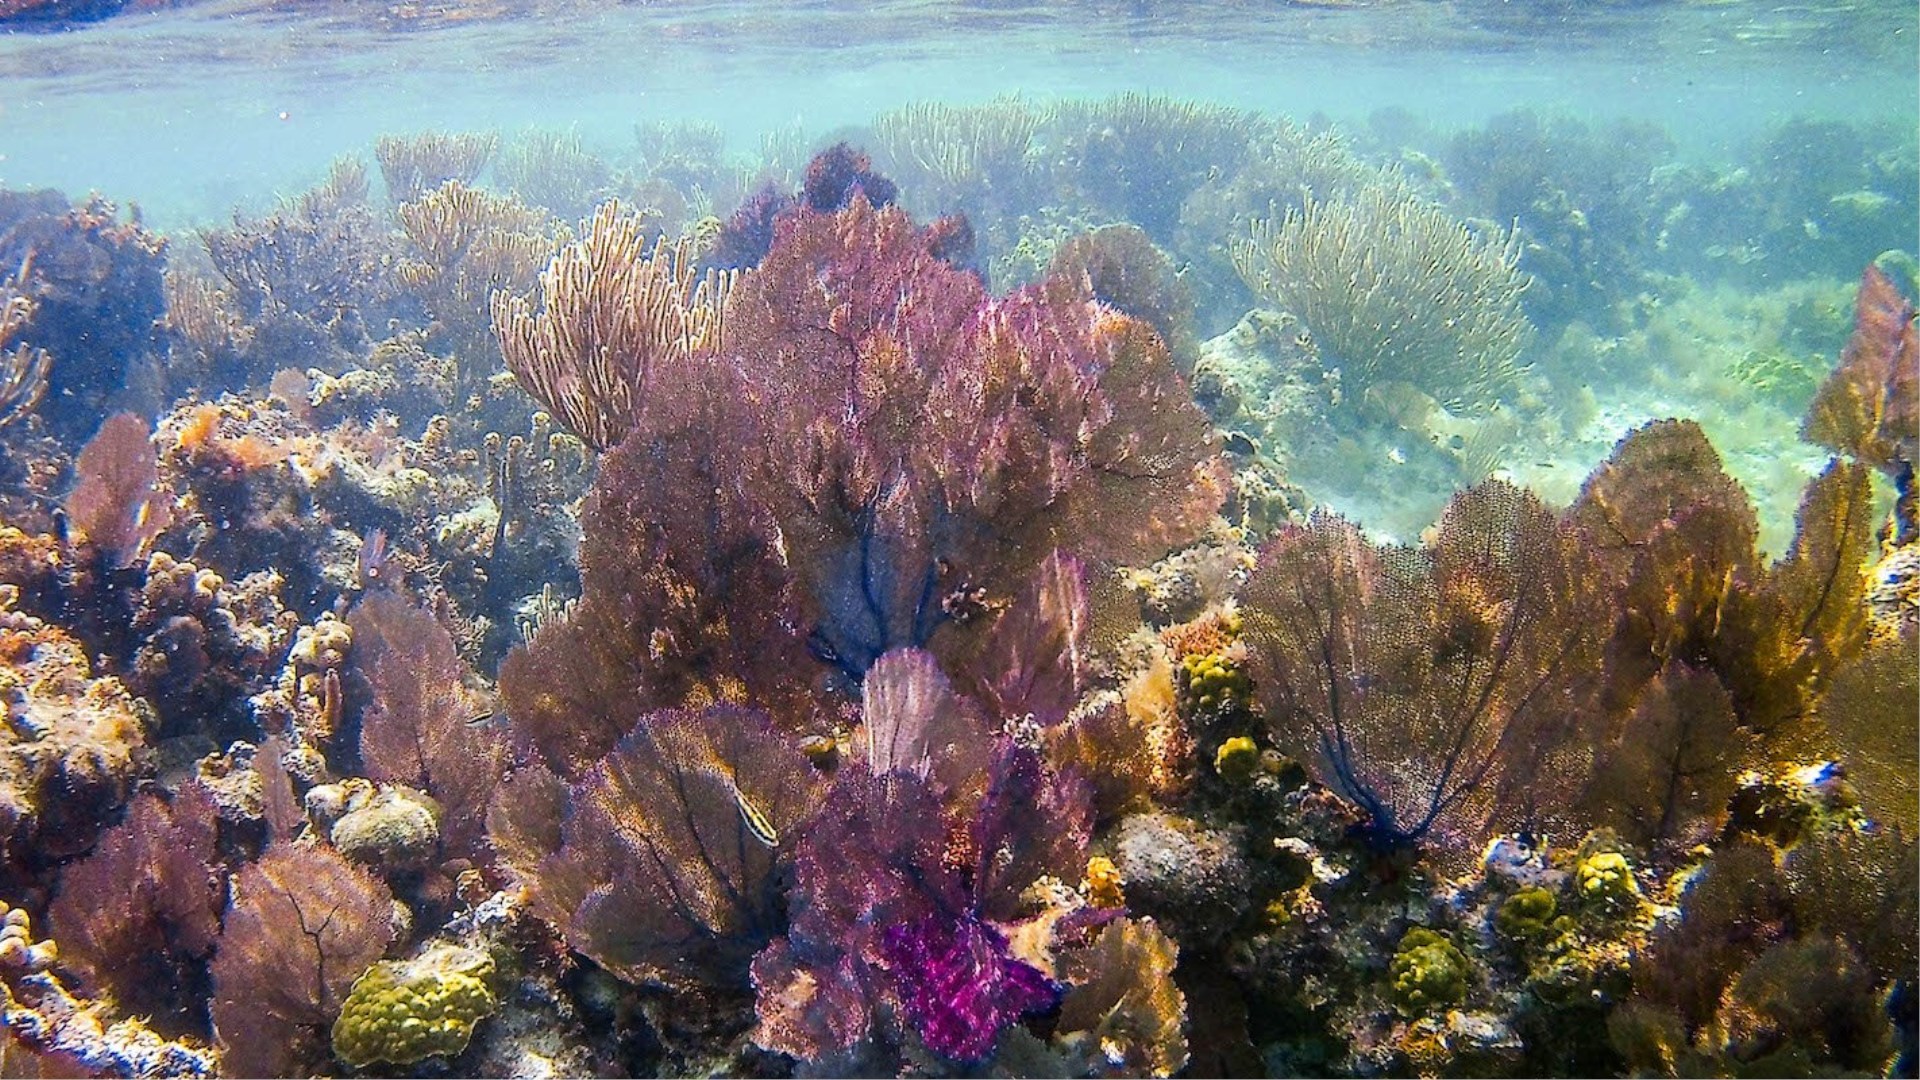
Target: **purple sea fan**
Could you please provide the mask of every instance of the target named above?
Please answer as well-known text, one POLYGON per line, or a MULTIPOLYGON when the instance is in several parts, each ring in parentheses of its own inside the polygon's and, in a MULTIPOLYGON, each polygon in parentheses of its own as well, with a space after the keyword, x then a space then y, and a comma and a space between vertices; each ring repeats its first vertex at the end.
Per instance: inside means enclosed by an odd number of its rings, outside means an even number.
POLYGON ((533 767, 502 789, 490 822, 503 857, 531 887, 533 910, 561 927, 568 943, 623 979, 726 986, 744 982, 751 957, 786 926, 781 891, 791 836, 813 813, 819 782, 800 751, 761 713, 735 705, 715 705, 702 710, 665 710, 647 715, 600 763, 566 787, 533 767))
POLYGON ((756 271, 742 278, 727 304, 729 359, 767 460, 747 484, 778 520, 791 564, 816 608, 812 643, 817 653, 857 681, 880 655, 900 645, 950 649, 933 638, 946 624, 982 626, 983 605, 1013 596, 1058 546, 1097 562, 1146 562, 1196 535, 1218 506, 1225 481, 1209 430, 1152 330, 1089 300, 1079 282, 1054 281, 995 301, 975 276, 942 263, 929 249, 930 237, 902 212, 857 199, 837 215, 807 214, 782 219, 772 251, 756 271))
POLYGON ((171 512, 159 486, 156 454, 150 439, 148 423, 136 414, 122 412, 108 418, 82 450, 75 464, 77 483, 65 502, 70 519, 117 569, 131 566, 171 521, 171 512))
POLYGON ((936 916, 886 930, 882 950, 893 970, 904 1008, 930 1050, 959 1061, 980 1061, 991 1051, 1001 1031, 1024 1014, 1050 1009, 1059 1001, 1060 989, 1039 970, 1011 955, 1004 935, 971 914, 956 920, 936 916))
MULTIPOLYGON (((1067 877, 1083 866, 1091 809, 1085 784, 1048 772, 1036 754, 1000 737, 990 759, 977 803, 958 807, 917 770, 872 775, 856 764, 843 770, 797 849, 790 934, 762 952, 753 965, 760 1024, 754 1039, 767 1048, 828 1065, 864 1039, 881 1048, 903 1046, 915 1036, 931 1050, 958 1061, 979 1060, 991 1050, 1000 1033, 1024 1015, 1053 1007, 1058 991, 1040 972, 1013 958, 997 924, 1019 918, 1018 894, 1040 876, 1067 877)), ((884 675, 910 665, 920 654, 891 655, 875 668, 884 675)))

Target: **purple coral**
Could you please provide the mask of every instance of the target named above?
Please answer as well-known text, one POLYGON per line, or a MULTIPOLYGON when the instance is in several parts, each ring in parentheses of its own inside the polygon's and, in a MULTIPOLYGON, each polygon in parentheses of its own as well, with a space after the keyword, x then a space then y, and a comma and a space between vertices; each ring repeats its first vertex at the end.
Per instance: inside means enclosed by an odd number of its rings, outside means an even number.
POLYGON ((1083 864, 1090 810, 1086 786, 1048 771, 1035 754, 1002 739, 986 771, 983 793, 968 804, 943 803, 935 785, 914 772, 898 771, 875 777, 856 767, 844 771, 798 845, 790 934, 768 947, 754 963, 760 1045, 819 1062, 869 1037, 886 1046, 906 1034, 888 1027, 885 1018, 901 1019, 928 1049, 959 1062, 982 1059, 1009 1024, 1058 1003, 1058 990, 1042 973, 1013 957, 998 924, 1018 917, 1017 894, 1040 876, 1073 876, 1083 864))
POLYGON ((893 181, 872 171, 870 157, 845 142, 840 142, 816 155, 808 165, 801 195, 801 202, 815 212, 830 213, 846 208, 857 194, 876 207, 890 205, 897 197, 897 187, 893 181))
POLYGON ((988 1056, 1003 1029, 1025 1014, 1047 1010, 1059 1002, 1060 989, 1039 970, 1011 956, 1005 936, 976 917, 964 915, 957 919, 935 916, 886 930, 882 950, 893 970, 903 1007, 929 1049, 957 1061, 979 1061, 988 1056))

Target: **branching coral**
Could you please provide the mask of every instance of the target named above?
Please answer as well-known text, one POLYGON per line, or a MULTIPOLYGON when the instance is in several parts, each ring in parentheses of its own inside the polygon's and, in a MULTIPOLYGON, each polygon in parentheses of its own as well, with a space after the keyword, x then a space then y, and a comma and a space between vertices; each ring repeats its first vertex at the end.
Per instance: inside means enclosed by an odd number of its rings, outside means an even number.
POLYGON ((1579 728, 1590 707, 1604 627, 1604 600, 1577 535, 1530 495, 1496 481, 1457 495, 1431 545, 1421 549, 1375 547, 1345 520, 1319 514, 1308 525, 1283 528, 1265 548, 1244 593, 1244 630, 1257 693, 1280 750, 1315 764, 1324 781, 1364 808, 1376 838, 1387 845, 1437 832, 1462 848, 1477 849, 1484 826, 1538 824, 1566 807, 1584 775, 1579 728))
POLYGON ((1367 388, 1391 381, 1407 382, 1451 408, 1483 410, 1497 404, 1519 374, 1518 361, 1532 334, 1518 303, 1527 279, 1517 269, 1517 241, 1511 236, 1484 237, 1406 190, 1383 184, 1364 188, 1349 201, 1311 200, 1281 219, 1254 223, 1251 238, 1233 245, 1234 267, 1257 294, 1297 315, 1308 327, 1327 362, 1340 367, 1344 387, 1356 402, 1367 388))
POLYGON ((540 276, 541 308, 506 291, 495 291, 491 304, 494 328, 509 367, 527 390, 546 405, 562 423, 596 449, 609 449, 634 428, 656 397, 700 381, 696 366, 722 348, 723 311, 733 278, 722 272, 698 273, 691 242, 650 244, 642 219, 611 200, 597 210, 585 238, 562 249, 540 276))
POLYGON ((395 204, 410 201, 448 181, 470 184, 485 166, 498 147, 498 136, 491 133, 459 133, 428 132, 413 136, 383 136, 376 142, 375 156, 390 197, 395 204))
POLYGON ((0 282, 0 429, 34 411, 45 391, 51 356, 45 349, 34 347, 24 342, 13 343, 29 320, 33 303, 12 284, 0 282))
POLYGON ((365 340, 367 317, 388 286, 382 268, 392 260, 391 239, 378 227, 366 202, 365 170, 355 161, 336 162, 325 183, 255 220, 236 216, 232 229, 208 231, 203 237, 211 262, 229 287, 241 315, 254 327, 252 351, 266 358, 302 350, 342 363, 341 350, 358 347, 365 340))
POLYGON ((908 189, 922 200, 915 205, 930 205, 946 212, 955 209, 975 211, 990 192, 1000 196, 1017 189, 1029 167, 1027 158, 1032 141, 1047 116, 1043 110, 1012 96, 976 105, 956 106, 933 102, 917 102, 878 116, 873 124, 876 141, 887 165, 905 180, 908 189))
POLYGON ((566 233, 543 212, 529 208, 512 197, 497 195, 452 180, 397 207, 396 216, 419 257, 400 264, 395 274, 405 286, 417 293, 447 340, 464 361, 461 368, 465 386, 477 385, 492 366, 488 302, 494 289, 520 294, 534 287, 543 268, 566 233))
POLYGON ((0 266, 6 267, 7 292, 20 292, 33 302, 12 342, 14 361, 32 367, 32 349, 44 349, 54 360, 45 370, 46 388, 37 413, 60 437, 77 442, 89 433, 102 415, 124 408, 152 412, 160 362, 156 324, 165 309, 162 282, 166 241, 141 225, 137 214, 123 223, 114 204, 96 195, 74 206, 58 191, 0 192, 0 266))
POLYGON ((1137 223, 1160 242, 1171 238, 1185 196, 1211 174, 1235 170, 1250 153, 1249 131, 1259 131, 1262 123, 1249 113, 1223 106, 1130 91, 1104 100, 1067 102, 1051 110, 1045 134, 1057 141, 1076 190, 1106 215, 1137 223))

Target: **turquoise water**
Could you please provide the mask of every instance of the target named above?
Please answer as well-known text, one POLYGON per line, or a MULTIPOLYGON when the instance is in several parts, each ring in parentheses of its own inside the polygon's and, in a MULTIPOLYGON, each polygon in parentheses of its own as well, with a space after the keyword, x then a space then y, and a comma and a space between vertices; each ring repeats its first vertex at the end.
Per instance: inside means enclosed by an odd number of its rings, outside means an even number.
POLYGON ((1039 100, 1145 90, 1288 115, 1358 121, 1379 108, 1401 107, 1440 127, 1468 126, 1506 109, 1528 106, 1592 120, 1626 116, 1661 123, 1685 147, 1721 149, 1793 114, 1916 125, 1915 8, 1899 0, 1836 4, 1391 3, 885 4, 640 4, 546 3, 296 4, 215 0, 172 10, 129 14, 71 31, 0 34, 0 184, 50 186, 137 201, 159 226, 224 220, 232 204, 304 188, 339 154, 364 150, 377 135, 423 129, 571 128, 591 148, 620 149, 636 120, 718 123, 739 150, 755 148, 760 133, 797 124, 816 137, 911 100, 976 101, 1013 91, 1039 100))

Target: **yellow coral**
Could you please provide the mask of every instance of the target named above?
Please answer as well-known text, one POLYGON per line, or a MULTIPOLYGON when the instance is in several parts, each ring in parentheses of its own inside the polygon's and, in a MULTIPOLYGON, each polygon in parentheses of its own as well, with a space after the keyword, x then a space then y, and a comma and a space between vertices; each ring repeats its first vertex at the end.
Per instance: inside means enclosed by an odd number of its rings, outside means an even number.
POLYGON ((1096 855, 1089 859, 1083 891, 1088 903, 1095 907, 1112 909, 1124 907, 1125 902, 1123 891, 1124 879, 1114 862, 1105 856, 1096 855))
POLYGON ((405 1066, 433 1056, 454 1056, 466 1048, 476 1023, 496 1010, 498 1001, 489 983, 495 973, 492 958, 480 950, 442 945, 411 961, 384 961, 373 966, 356 981, 333 1028, 333 1049, 341 1060, 356 1068, 379 1062, 405 1066))
POLYGON ((1575 883, 1578 896, 1583 904, 1611 913, 1622 913, 1638 906, 1641 894, 1628 860, 1619 852, 1602 850, 1584 857, 1575 867, 1575 883))
POLYGON ((1251 778, 1261 765, 1261 755, 1258 747, 1250 737, 1237 736, 1224 741, 1215 754, 1214 763, 1215 771, 1224 779, 1241 782, 1251 778))
POLYGON ((1250 698, 1252 687, 1235 654, 1237 650, 1231 648, 1227 651, 1192 654, 1181 659, 1177 677, 1181 704, 1190 711, 1216 713, 1245 707, 1250 698))

